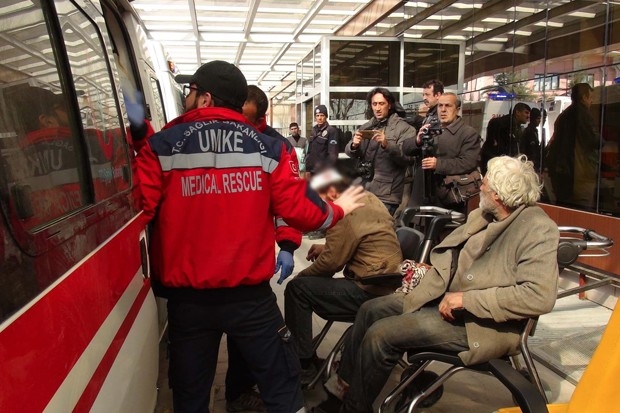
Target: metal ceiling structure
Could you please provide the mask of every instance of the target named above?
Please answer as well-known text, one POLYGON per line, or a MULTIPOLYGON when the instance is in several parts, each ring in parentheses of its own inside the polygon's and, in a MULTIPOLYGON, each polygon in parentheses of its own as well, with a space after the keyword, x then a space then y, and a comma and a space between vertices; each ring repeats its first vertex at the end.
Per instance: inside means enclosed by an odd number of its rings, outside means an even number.
POLYGON ((218 59, 229 61, 239 66, 251 84, 256 84, 273 95, 287 89, 294 82, 296 64, 310 53, 323 36, 383 36, 438 40, 463 41, 467 45, 466 58, 472 61, 494 53, 513 52, 537 39, 552 36, 554 31, 565 35, 574 25, 583 26, 585 18, 593 23, 606 11, 603 2, 579 0, 543 1, 508 0, 431 0, 427 1, 361 0, 133 0, 132 4, 151 38, 161 43, 182 74, 192 73, 203 62, 218 59))

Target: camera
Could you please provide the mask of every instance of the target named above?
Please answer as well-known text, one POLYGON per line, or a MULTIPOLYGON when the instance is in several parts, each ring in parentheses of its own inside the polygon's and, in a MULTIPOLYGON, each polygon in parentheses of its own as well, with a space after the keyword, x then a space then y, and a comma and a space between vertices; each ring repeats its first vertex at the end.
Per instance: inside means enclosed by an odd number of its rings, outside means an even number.
POLYGON ((442 132, 442 127, 440 122, 437 117, 431 116, 425 122, 425 124, 431 124, 427 127, 422 129, 421 131, 423 134, 421 136, 423 157, 427 157, 434 156, 434 149, 433 145, 434 137, 440 135, 442 132))
POLYGON ((374 175, 374 166, 372 161, 360 161, 357 165, 356 169, 356 173, 358 177, 362 178, 365 181, 370 181, 373 179, 374 175))

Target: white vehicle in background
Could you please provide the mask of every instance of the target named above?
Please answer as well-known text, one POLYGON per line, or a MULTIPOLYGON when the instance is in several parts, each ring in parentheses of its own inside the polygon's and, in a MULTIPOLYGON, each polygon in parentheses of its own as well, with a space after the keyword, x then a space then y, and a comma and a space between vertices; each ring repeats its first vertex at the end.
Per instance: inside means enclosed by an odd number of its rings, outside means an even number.
POLYGON ((167 123, 184 112, 184 98, 182 88, 173 78, 178 72, 174 63, 169 57, 160 42, 148 39, 147 44, 154 63, 162 95, 163 107, 167 123))
MULTIPOLYGON (((494 118, 503 116, 509 113, 517 102, 521 102, 526 104, 531 108, 536 107, 540 108, 540 103, 523 101, 502 97, 481 101, 469 102, 463 102, 461 110, 461 115, 466 123, 471 126, 480 133, 483 143, 486 139, 486 132, 489 121, 494 118)), ((547 122, 544 128, 545 136, 550 136, 548 131, 547 122)), ((539 125, 539 137, 543 137, 543 128, 539 125)))

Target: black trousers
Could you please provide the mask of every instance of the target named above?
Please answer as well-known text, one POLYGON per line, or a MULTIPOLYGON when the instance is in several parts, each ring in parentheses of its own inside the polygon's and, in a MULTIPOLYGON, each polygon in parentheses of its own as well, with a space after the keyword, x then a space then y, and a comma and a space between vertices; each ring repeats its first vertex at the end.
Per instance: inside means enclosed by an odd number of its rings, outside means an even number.
POLYGON ((299 377, 300 366, 274 295, 268 283, 263 283, 257 286, 246 286, 205 291, 188 290, 171 294, 168 304, 170 351, 169 382, 173 392, 174 413, 208 413, 210 393, 214 378, 221 338, 224 332, 234 342, 258 386, 269 413, 295 413, 304 407, 299 377))

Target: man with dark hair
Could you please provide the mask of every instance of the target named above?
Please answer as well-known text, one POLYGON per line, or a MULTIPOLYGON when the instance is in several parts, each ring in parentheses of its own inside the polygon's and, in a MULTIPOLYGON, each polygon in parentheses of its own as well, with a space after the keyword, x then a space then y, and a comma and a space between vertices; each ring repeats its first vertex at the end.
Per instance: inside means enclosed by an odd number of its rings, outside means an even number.
POLYGON ((571 105, 562 112, 555 121, 553 134, 548 147, 547 166, 552 186, 552 190, 559 204, 574 205, 590 208, 594 207, 600 146, 600 136, 596 131, 590 110, 593 88, 587 83, 578 83, 571 88, 571 105))
POLYGON ((423 125, 429 123, 429 119, 432 117, 437 118, 437 105, 439 97, 444 93, 444 86, 442 82, 436 79, 425 82, 422 86, 423 92, 423 101, 427 108, 426 116, 417 116, 413 122, 413 126, 419 131, 423 125))
POLYGON ((293 147, 298 148, 306 148, 307 138, 301 137, 300 133, 300 129, 298 123, 292 122, 289 126, 290 135, 287 138, 293 147))
POLYGON ((50 90, 34 86, 26 85, 19 85, 10 87, 4 92, 8 101, 13 103, 17 113, 19 127, 23 132, 28 133, 41 129, 68 126, 68 116, 65 107, 65 101, 63 96, 55 94, 50 90))
POLYGON ((306 157, 306 179, 310 179, 311 176, 325 169, 335 167, 338 157, 338 130, 327 123, 328 113, 326 106, 321 104, 314 109, 314 116, 316 121, 316 125, 312 129, 308 144, 308 149, 306 157))
POLYGON ((185 84, 187 111, 150 138, 137 156, 137 173, 141 188, 142 219, 153 222, 151 240, 152 273, 166 289, 168 305, 170 376, 175 412, 208 412, 211 386, 214 378, 220 341, 223 333, 236 343, 256 382, 269 412, 291 413, 304 410, 297 366, 290 360, 298 360, 289 343, 290 336, 269 283, 275 266, 274 214, 280 215, 297 228, 310 231, 319 227, 327 229, 360 205, 361 189, 345 192, 335 203, 323 202, 316 193, 307 190, 307 183, 299 177, 282 142, 256 131, 242 114, 241 109, 247 97, 247 83, 241 71, 232 64, 222 61, 212 61, 202 65, 193 75, 179 79, 185 84))
MULTIPOLYGON (((260 396, 254 389, 256 381, 252 379, 250 372, 237 345, 231 340, 227 338, 228 362, 228 369, 225 380, 225 388, 226 408, 228 412, 239 412, 244 411, 265 412, 266 408, 260 396)), ((268 97, 261 89, 254 85, 248 85, 248 95, 242 109, 243 115, 260 131, 283 142, 292 158, 297 159, 294 151, 287 139, 266 123, 266 115, 269 104, 268 97)), ((301 232, 287 225, 282 218, 276 217, 275 221, 276 235, 276 241, 280 249, 276 259, 275 273, 281 270, 281 274, 278 283, 290 276, 294 269, 294 262, 293 253, 300 246, 302 236, 301 232)))
POLYGON ((533 163, 536 170, 540 172, 541 146, 538 130, 539 125, 544 125, 546 118, 546 111, 536 108, 532 108, 530 112, 530 119, 528 124, 523 133, 519 146, 521 152, 527 156, 533 163))
POLYGON ((411 163, 411 158, 403 155, 401 149, 402 144, 405 139, 415 137, 416 130, 396 113, 396 101, 391 92, 385 88, 374 88, 367 95, 367 104, 373 115, 370 121, 361 126, 347 145, 344 151, 352 158, 358 159, 358 166, 361 162, 365 163, 362 177, 365 189, 374 194, 381 200, 392 216, 401 203, 403 196, 405 180, 405 171, 411 163), (361 130, 374 130, 374 134, 365 138, 361 130))
POLYGON ((486 174, 486 164, 492 157, 503 155, 515 156, 520 153, 519 143, 523 133, 522 125, 526 124, 529 120, 530 114, 530 108, 526 103, 518 102, 514 107, 511 112, 503 116, 496 118, 492 118, 487 125, 487 134, 481 150, 481 158, 480 167, 483 174, 486 174))
POLYGON ((305 172, 305 162, 307 147, 307 140, 305 137, 301 137, 299 125, 295 122, 292 122, 289 126, 290 135, 287 138, 295 150, 297 154, 298 159, 300 168, 300 172, 305 172))
MULTIPOLYGON (((313 263, 287 284, 285 292, 285 321, 291 331, 302 366, 301 380, 303 385, 309 383, 317 373, 317 356, 313 351, 312 312, 324 317, 335 314, 342 316, 354 316, 362 303, 372 298, 394 292, 394 288, 379 285, 367 286, 362 285, 359 280, 370 275, 398 273, 402 257, 400 246, 394 228, 394 220, 388 213, 381 202, 371 192, 364 192, 363 207, 348 215, 335 226, 327 231, 325 244, 313 244, 310 249, 306 258, 313 263), (342 270, 346 278, 332 278, 335 274, 342 270)), ((348 187, 346 180, 334 170, 329 169, 313 177, 310 186, 316 190, 325 201, 335 201, 348 187)))

